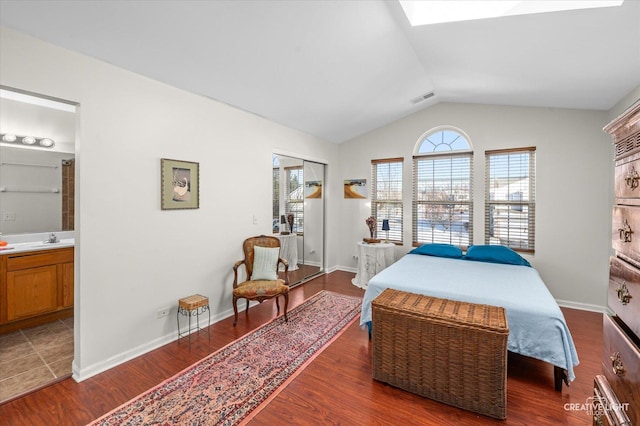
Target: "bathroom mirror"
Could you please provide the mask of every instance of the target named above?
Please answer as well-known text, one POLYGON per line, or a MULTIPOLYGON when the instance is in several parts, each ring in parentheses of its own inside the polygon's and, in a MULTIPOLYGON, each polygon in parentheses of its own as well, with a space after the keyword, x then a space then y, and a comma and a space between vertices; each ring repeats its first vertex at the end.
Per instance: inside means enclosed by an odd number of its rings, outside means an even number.
POLYGON ((281 241, 281 254, 289 263, 289 274, 290 284, 294 285, 302 282, 324 271, 324 192, 325 168, 324 164, 275 153, 272 158, 273 162, 273 232, 281 241))
POLYGON ((73 104, 43 96, 0 86, 0 147, 0 232, 4 235, 74 230, 76 112, 73 104), (39 141, 44 138, 52 139, 53 143, 51 147, 40 146, 39 141), (30 140, 22 141, 24 136, 30 136, 36 139, 34 144, 30 140))

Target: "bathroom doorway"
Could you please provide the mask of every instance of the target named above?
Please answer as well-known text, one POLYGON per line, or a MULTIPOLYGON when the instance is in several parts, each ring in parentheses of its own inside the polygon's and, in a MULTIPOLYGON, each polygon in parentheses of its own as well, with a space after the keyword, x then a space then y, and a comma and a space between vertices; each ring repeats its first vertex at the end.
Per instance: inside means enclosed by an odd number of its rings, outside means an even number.
MULTIPOLYGON (((7 241, 20 242, 52 233, 75 238, 76 147, 77 103, 0 85, 0 232, 7 241)), ((0 313, 0 404, 71 376, 74 356, 74 293, 78 283, 74 278, 74 268, 70 258, 61 270, 66 275, 63 279, 66 286, 61 306, 47 312, 21 316, 0 313)), ((2 296, 7 301, 0 309, 8 310, 7 294, 2 296)), ((2 285, 0 291, 6 292, 8 285, 2 285)), ((4 280, 8 270, 1 270, 4 280)), ((8 255, 11 251, 5 250, 0 255, 8 255)))

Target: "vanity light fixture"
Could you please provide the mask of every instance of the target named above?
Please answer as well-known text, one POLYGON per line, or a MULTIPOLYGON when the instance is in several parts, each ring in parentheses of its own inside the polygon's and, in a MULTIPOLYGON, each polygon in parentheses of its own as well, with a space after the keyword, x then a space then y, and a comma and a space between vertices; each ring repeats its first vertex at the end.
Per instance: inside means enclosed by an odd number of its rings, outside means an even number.
POLYGON ((18 145, 48 148, 52 148, 55 146, 55 142, 49 138, 40 138, 32 136, 21 136, 13 134, 7 133, 0 133, 0 137, 2 142, 18 145))

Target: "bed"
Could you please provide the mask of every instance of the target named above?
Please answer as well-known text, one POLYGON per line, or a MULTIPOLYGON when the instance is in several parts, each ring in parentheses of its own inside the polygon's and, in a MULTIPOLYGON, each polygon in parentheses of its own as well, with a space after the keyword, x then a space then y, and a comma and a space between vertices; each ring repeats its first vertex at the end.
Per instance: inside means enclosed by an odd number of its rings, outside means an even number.
POLYGON ((509 351, 544 361, 554 365, 555 389, 561 390, 563 380, 567 385, 575 379, 574 368, 579 362, 573 340, 561 310, 536 270, 516 253, 504 247, 524 262, 495 263, 501 259, 471 260, 463 256, 446 256, 417 254, 417 249, 404 256, 395 263, 374 276, 369 282, 363 299, 360 326, 370 328, 372 315, 371 301, 387 288, 454 300, 498 306, 505 308, 510 331, 507 345, 509 351))

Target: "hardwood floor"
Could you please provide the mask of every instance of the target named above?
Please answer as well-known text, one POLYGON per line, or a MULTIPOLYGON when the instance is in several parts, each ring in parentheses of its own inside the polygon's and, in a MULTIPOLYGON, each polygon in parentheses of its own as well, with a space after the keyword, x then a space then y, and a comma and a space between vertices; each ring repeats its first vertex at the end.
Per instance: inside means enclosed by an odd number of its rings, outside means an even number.
MULTIPOLYGON (((571 404, 584 404, 591 394, 594 375, 601 373, 602 314, 569 309, 563 310, 577 347, 580 363, 576 370, 577 379, 560 393, 553 390, 553 369, 551 365, 532 359, 510 354, 508 369, 507 419, 502 422, 432 401, 373 380, 371 376, 370 347, 367 333, 354 323, 322 353, 248 424, 254 425, 270 425, 287 424, 306 425, 329 424, 364 425, 408 424, 441 425, 445 424, 468 425, 500 424, 507 425, 586 425, 592 422, 586 411, 564 409, 571 404)), ((250 309, 248 316, 241 313, 237 327, 232 326, 232 317, 212 325, 210 340, 205 332, 192 336, 190 347, 187 339, 174 342, 80 383, 68 379, 16 400, 0 405, 0 423, 11 425, 84 425, 164 380, 272 318, 276 311, 273 300, 250 309)), ((293 289, 290 296, 290 307, 294 306, 323 289, 359 296, 364 292, 350 283, 353 273, 333 272, 310 281, 293 289)))

